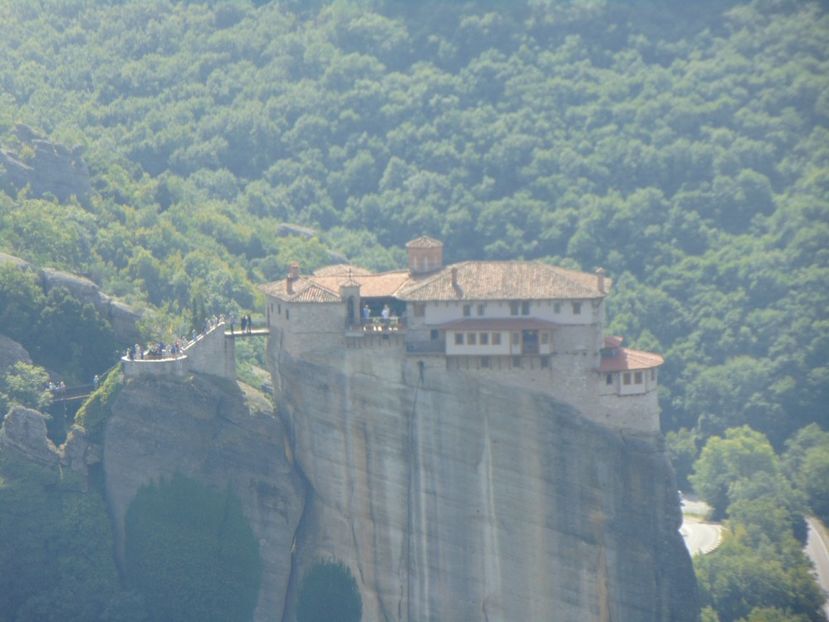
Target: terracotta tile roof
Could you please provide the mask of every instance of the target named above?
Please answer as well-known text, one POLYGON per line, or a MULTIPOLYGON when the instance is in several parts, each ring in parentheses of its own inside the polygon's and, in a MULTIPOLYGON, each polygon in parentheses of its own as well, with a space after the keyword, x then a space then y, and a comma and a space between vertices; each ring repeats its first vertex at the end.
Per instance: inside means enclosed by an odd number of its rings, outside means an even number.
POLYGON ((456 331, 467 330, 471 331, 478 330, 498 330, 509 331, 532 330, 551 330, 559 327, 562 325, 553 322, 530 317, 517 318, 465 318, 433 326, 436 328, 452 331, 456 331))
POLYGON ((621 371, 640 370, 654 368, 660 366, 664 363, 663 357, 658 354, 624 348, 618 348, 616 351, 616 356, 602 358, 598 371, 602 373, 621 371))
POLYGON ((301 301, 297 296, 313 283, 328 294, 314 294, 316 300, 328 302, 339 296, 340 286, 349 279, 347 270, 351 269, 351 281, 359 284, 361 298, 396 298, 407 301, 454 301, 574 299, 592 299, 604 297, 612 282, 605 277, 605 293, 599 291, 596 275, 562 268, 539 262, 511 261, 468 261, 443 268, 438 272, 426 275, 411 275, 408 271, 400 270, 374 274, 362 268, 342 264, 318 270, 314 275, 301 277, 294 282, 294 293, 288 295, 284 280, 264 285, 260 289, 267 294, 288 301, 301 301), (457 288, 452 285, 452 271, 457 270, 457 288))
POLYGON ((338 292, 321 286, 307 277, 301 277, 293 281, 292 288, 292 293, 288 293, 286 279, 266 284, 260 286, 260 290, 269 295, 290 302, 340 302, 340 297, 338 292))
POLYGON ((410 241, 406 244, 406 248, 434 248, 443 246, 442 242, 424 235, 425 236, 420 236, 410 241))
MULTIPOLYGON (((340 286, 349 281, 347 275, 338 274, 325 276, 302 276, 293 282, 293 294, 288 293, 285 279, 260 286, 260 290, 269 295, 286 301, 297 302, 331 302, 340 301, 340 286), (310 288, 316 291, 306 293, 310 288)), ((410 279, 409 273, 404 271, 398 271, 376 274, 352 274, 351 281, 360 285, 360 298, 376 298, 393 297, 398 289, 410 279)))
MULTIPOLYGON (((438 273, 408 284, 398 292, 398 298, 409 301, 439 301, 511 299, 525 300, 532 299, 587 299, 600 298, 606 295, 598 290, 596 275, 569 270, 538 262, 512 261, 468 261, 444 268, 438 273), (457 288, 452 285, 452 269, 457 269, 457 288)), ((609 291, 610 279, 605 278, 605 289, 609 291)))
POLYGON ((623 342, 624 338, 620 336, 604 336, 604 348, 616 348, 620 347, 622 342, 623 342))
POLYGON ((319 268, 313 272, 313 276, 347 276, 349 273, 353 276, 363 276, 373 274, 370 270, 359 266, 347 264, 336 264, 319 268))
MULTIPOLYGON (((360 284, 360 298, 372 298, 393 297, 400 287, 410 279, 409 273, 405 271, 395 271, 385 273, 360 275, 352 274, 352 280, 360 284)), ((322 287, 339 292, 339 286, 344 280, 342 276, 326 276, 320 277, 316 276, 311 278, 322 287)))

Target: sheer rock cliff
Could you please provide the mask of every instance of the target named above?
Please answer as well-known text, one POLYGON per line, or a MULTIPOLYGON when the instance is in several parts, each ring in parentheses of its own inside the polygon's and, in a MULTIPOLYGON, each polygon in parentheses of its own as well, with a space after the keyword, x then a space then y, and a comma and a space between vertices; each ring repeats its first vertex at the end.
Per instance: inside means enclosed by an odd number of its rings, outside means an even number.
MULTIPOLYGON (((699 620, 699 610, 692 566, 678 530, 682 519, 674 479, 660 437, 632 436, 586 421, 572 407, 531 391, 482 380, 466 372, 446 370, 440 359, 406 360, 393 347, 362 354, 328 352, 315 360, 293 358, 273 344, 269 345, 279 411, 289 427, 297 463, 310 489, 298 531, 293 582, 319 558, 335 557, 350 566, 362 594, 365 621, 497 621, 532 620, 642 622, 699 620)), ((289 597, 287 621, 292 619, 294 601, 289 597)))
POLYGON ((255 621, 277 620, 281 617, 290 574, 292 541, 303 507, 304 488, 291 463, 281 422, 274 417, 270 403, 248 390, 243 393, 237 384, 214 377, 195 375, 182 379, 148 376, 128 380, 113 402, 105 431, 103 459, 107 497, 113 517, 117 558, 121 558, 124 542, 124 519, 130 503, 140 487, 158 479, 180 473, 221 489, 229 485, 241 500, 244 513, 259 541, 263 568, 262 583, 255 621))

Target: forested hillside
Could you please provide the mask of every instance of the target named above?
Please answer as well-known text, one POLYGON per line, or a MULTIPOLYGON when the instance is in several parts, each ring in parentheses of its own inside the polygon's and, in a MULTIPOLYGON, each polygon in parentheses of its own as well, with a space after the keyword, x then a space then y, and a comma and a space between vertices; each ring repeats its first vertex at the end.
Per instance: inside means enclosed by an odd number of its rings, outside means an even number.
POLYGON ((745 422, 768 433, 778 448, 792 431, 824 415, 829 388, 827 297, 829 146, 829 22, 822 4, 779 0, 688 3, 660 0, 629 3, 535 1, 478 3, 338 2, 332 3, 226 2, 11 0, 0 7, 0 130, 4 147, 24 161, 30 151, 13 129, 23 121, 58 143, 80 145, 91 176, 92 200, 62 203, 12 188, 0 198, 0 243, 5 251, 90 274, 111 292, 145 300, 175 318, 198 299, 212 310, 255 307, 252 283, 279 277, 294 257, 309 269, 326 260, 328 247, 377 269, 400 264, 402 242, 424 232, 444 239, 451 259, 524 257, 607 269, 616 280, 611 329, 630 341, 665 353, 664 428, 698 427, 704 436, 745 422), (276 224, 285 221, 318 227, 319 238, 276 237, 276 224))
MULTIPOLYGON (((704 442, 744 423, 766 435, 774 448, 807 446, 820 432, 792 436, 809 422, 829 426, 829 22, 826 3, 795 0, 669 0, 337 1, 5 0, 0 12, 0 251, 89 276, 106 291, 148 308, 152 336, 180 333, 195 314, 258 309, 254 284, 281 277, 293 259, 308 271, 340 254, 376 270, 403 264, 402 243, 423 232, 443 239, 449 262, 475 257, 539 259, 590 270, 602 265, 614 280, 609 331, 666 357, 660 400, 682 482, 704 442), (58 166, 74 198, 25 179, 47 177, 58 166), (279 223, 301 224, 317 231, 311 236, 279 223)), ((46 340, 36 319, 14 315, 0 308, 33 343, 46 340)), ((22 277, 7 270, 0 273, 0 295, 8 295, 22 277)), ((812 467, 826 469, 825 439, 814 443, 812 467)), ((41 358, 72 358, 42 344, 41 358)))

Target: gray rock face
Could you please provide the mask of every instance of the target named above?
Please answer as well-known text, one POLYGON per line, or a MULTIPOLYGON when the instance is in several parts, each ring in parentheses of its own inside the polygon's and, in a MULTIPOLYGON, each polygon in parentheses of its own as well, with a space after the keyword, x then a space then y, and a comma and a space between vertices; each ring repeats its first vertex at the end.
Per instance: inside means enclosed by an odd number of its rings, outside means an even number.
POLYGON ((8 150, 0 150, 0 165, 6 172, 0 176, 0 186, 12 192, 19 191, 28 185, 31 190, 31 196, 40 197, 48 193, 54 195, 60 202, 67 202, 73 195, 84 205, 88 203, 91 190, 88 168, 81 156, 81 151, 79 147, 70 148, 50 141, 41 136, 28 126, 19 124, 15 129, 18 138, 23 146, 15 152, 8 150))
POLYGON ((46 416, 37 411, 20 406, 13 406, 6 415, 0 430, 0 448, 18 451, 32 461, 43 465, 52 466, 57 464, 59 457, 58 452, 54 445, 47 437, 46 416))
POLYGON ((241 499, 244 512, 259 540, 263 566, 262 586, 255 621, 280 619, 291 571, 292 539, 303 508, 304 489, 285 451, 287 444, 281 422, 261 408, 251 411, 236 384, 207 376, 194 376, 185 381, 149 376, 129 380, 112 405, 113 414, 106 427, 103 459, 107 493, 115 524, 116 545, 121 558, 124 544, 124 519, 129 505, 139 488, 161 477, 180 473, 220 488, 230 485, 241 499))
POLYGON ((4 375, 12 365, 20 361, 28 364, 32 363, 31 357, 26 349, 17 342, 1 334, 0 335, 0 376, 4 375))
MULTIPOLYGON (((672 472, 658 437, 626 437, 584 420, 573 408, 531 391, 482 381, 467 373, 426 366, 422 379, 416 360, 406 363, 379 347, 368 356, 332 355, 328 364, 298 360, 272 349, 270 353, 281 414, 290 425, 296 459, 311 489, 298 533, 292 596, 297 595, 297 581, 316 559, 333 556, 349 566, 361 589, 365 620, 426 621, 504 621, 530 620, 642 622, 699 620, 695 577, 678 529, 682 519, 672 472)), ((293 599, 284 620, 293 619, 293 599)))

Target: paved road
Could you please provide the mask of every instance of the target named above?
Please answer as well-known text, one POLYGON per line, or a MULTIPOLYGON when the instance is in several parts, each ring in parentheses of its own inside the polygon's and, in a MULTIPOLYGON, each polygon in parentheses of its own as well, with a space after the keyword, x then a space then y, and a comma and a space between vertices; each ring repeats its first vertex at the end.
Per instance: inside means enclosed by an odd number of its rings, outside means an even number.
POLYGON ((718 524, 705 522, 686 516, 682 525, 680 532, 684 539, 686 547, 692 556, 699 554, 706 554, 714 550, 720 544, 722 527, 718 524))
MULTIPOLYGON (((829 594, 829 544, 821 533, 817 519, 811 517, 807 517, 808 529, 808 537, 805 551, 808 557, 814 562, 818 583, 825 593, 829 594)), ((824 610, 829 617, 829 602, 824 605, 824 610)))

